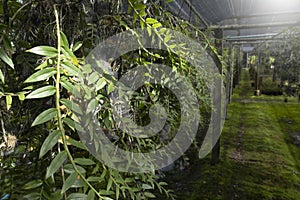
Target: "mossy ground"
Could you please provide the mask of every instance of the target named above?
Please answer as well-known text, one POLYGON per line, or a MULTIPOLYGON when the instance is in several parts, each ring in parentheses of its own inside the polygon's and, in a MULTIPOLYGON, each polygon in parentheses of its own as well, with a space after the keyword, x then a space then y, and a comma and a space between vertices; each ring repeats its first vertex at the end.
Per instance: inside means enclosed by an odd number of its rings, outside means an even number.
POLYGON ((257 97, 252 96, 254 90, 250 84, 248 72, 244 69, 241 84, 235 89, 234 102, 229 105, 228 116, 223 129, 221 141, 221 162, 216 165, 210 165, 210 156, 197 162, 187 170, 180 173, 168 175, 167 178, 171 188, 175 191, 176 199, 188 200, 217 199, 278 199, 300 199, 300 141, 297 141, 298 135, 300 139, 300 104, 298 104, 296 98, 291 98, 288 103, 283 102, 284 96, 274 97, 267 97, 263 96, 257 97))

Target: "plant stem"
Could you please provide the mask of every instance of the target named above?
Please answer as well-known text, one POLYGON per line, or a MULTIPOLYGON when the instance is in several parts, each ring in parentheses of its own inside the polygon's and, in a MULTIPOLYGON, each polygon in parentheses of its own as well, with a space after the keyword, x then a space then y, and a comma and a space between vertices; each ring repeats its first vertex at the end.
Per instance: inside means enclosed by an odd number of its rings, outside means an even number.
POLYGON ((58 12, 57 11, 56 6, 54 6, 54 12, 56 20, 57 31, 57 35, 58 47, 57 46, 58 53, 56 69, 57 70, 56 75, 56 105, 58 121, 58 127, 61 132, 62 136, 63 144, 64 148, 67 153, 69 159, 75 171, 82 179, 95 193, 100 199, 104 199, 97 191, 87 180, 83 174, 79 171, 76 165, 67 145, 67 140, 62 120, 62 116, 60 108, 60 76, 61 52, 61 42, 60 29, 58 12))

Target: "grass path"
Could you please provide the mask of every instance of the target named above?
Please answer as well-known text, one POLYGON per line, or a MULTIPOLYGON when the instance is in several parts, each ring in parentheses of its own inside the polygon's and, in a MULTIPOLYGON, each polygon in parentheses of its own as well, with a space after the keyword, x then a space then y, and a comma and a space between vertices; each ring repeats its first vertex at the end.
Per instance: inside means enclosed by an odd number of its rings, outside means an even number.
POLYGON ((247 71, 244 69, 242 80, 239 87, 235 89, 234 101, 229 107, 228 118, 223 129, 221 142, 222 146, 221 155, 221 163, 215 166, 210 165, 210 158, 208 157, 198 162, 189 170, 184 171, 180 176, 173 176, 171 186, 176 191, 177 199, 189 200, 192 199, 198 200, 207 199, 245 199, 249 200, 264 199, 278 199, 296 200, 300 199, 300 104, 292 101, 292 103, 283 103, 283 97, 278 97, 276 101, 269 102, 271 97, 264 98, 260 97, 258 101, 241 102, 242 99, 251 99, 253 90, 249 81, 247 71))

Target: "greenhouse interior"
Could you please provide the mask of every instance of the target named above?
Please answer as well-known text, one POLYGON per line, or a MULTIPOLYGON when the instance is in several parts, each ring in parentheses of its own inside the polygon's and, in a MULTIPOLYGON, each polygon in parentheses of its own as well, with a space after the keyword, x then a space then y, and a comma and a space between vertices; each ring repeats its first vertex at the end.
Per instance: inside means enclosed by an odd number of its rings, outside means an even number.
POLYGON ((242 200, 261 199, 300 200, 300 0, 1 0, 0 13, 0 200, 16 199, 85 200, 97 199, 106 200, 138 200, 149 199, 196 200, 209 199, 242 200))

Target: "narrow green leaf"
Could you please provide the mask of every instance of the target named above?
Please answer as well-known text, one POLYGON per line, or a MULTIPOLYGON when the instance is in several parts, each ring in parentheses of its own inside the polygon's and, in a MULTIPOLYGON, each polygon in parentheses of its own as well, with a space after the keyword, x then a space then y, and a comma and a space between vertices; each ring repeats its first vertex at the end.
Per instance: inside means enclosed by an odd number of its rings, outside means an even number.
POLYGON ((146 192, 144 193, 145 197, 150 198, 155 198, 157 197, 153 194, 149 192, 146 192))
POLYGON ((12 60, 11 59, 4 50, 5 49, 0 48, 0 58, 7 64, 12 68, 14 69, 14 65, 12 60))
POLYGON ((72 63, 68 61, 63 61, 62 64, 63 69, 65 69, 67 73, 67 75, 74 76, 78 76, 78 74, 81 78, 82 77, 80 69, 77 67, 72 63))
POLYGON ((87 199, 91 200, 94 199, 95 199, 95 192, 92 190, 90 190, 88 194, 87 199))
POLYGON ((67 80, 62 80, 61 84, 62 86, 63 87, 68 91, 72 93, 73 93, 74 89, 74 85, 67 80))
POLYGON ((67 139, 67 142, 76 147, 84 150, 88 150, 87 149, 84 144, 70 137, 67 139))
POLYGON ((166 43, 171 40, 172 36, 170 35, 166 35, 164 39, 165 44, 166 43))
POLYGON ((35 180, 31 181, 25 184, 22 188, 22 189, 27 190, 37 188, 41 186, 42 184, 42 180, 35 180))
POLYGON ((6 48, 8 50, 11 52, 13 52, 12 43, 9 38, 8 38, 6 34, 3 34, 3 41, 6 48))
POLYGON ((110 83, 108 86, 108 94, 109 94, 113 91, 114 91, 115 88, 113 83, 110 83))
POLYGON ((49 109, 44 111, 37 116, 32 124, 32 127, 37 125, 42 124, 49 121, 54 118, 57 114, 57 112, 55 108, 51 108, 49 109))
POLYGON ((88 85, 94 84, 97 80, 99 80, 100 77, 99 76, 97 72, 93 72, 88 79, 88 85))
POLYGON ((68 40, 66 36, 63 32, 60 32, 62 46, 65 48, 69 48, 69 44, 68 40))
POLYGON ((98 91, 102 89, 106 86, 107 83, 105 78, 101 77, 103 78, 100 78, 96 84, 96 91, 98 91))
POLYGON ((12 103, 12 96, 10 95, 6 95, 6 106, 8 111, 11 107, 12 103))
POLYGON ((107 185, 107 187, 106 191, 110 191, 110 190, 112 186, 113 181, 112 178, 109 178, 107 185))
MULTIPOLYGON (((64 171, 69 174, 71 174, 76 173, 72 164, 68 164, 64 166, 64 171)), ((78 171, 83 174, 87 172, 86 171, 83 167, 76 165, 75 165, 78 171)))
POLYGON ((78 64, 78 61, 76 57, 72 51, 68 48, 63 48, 61 49, 63 54, 64 55, 66 55, 64 56, 73 62, 71 63, 75 63, 78 64))
POLYGON ((75 123, 72 119, 68 118, 64 118, 63 120, 63 124, 64 123, 70 127, 74 132, 75 130, 75 123))
POLYGON ((153 187, 147 184, 142 184, 142 189, 149 190, 149 189, 153 189, 153 187))
POLYGON ((88 113, 95 112, 96 108, 99 104, 96 99, 92 99, 88 104, 86 112, 88 113))
POLYGON ((51 57, 56 57, 58 53, 57 49, 53 47, 47 46, 38 46, 36 47, 35 47, 31 49, 27 50, 27 52, 33 53, 38 55, 50 57, 53 58, 51 57))
POLYGON ((100 192, 99 192, 101 195, 105 195, 109 196, 110 195, 114 195, 115 194, 114 191, 100 190, 100 192))
POLYGON ((4 85, 5 82, 4 75, 1 69, 0 70, 0 79, 4 85))
POLYGON ((45 139, 43 143, 39 154, 39 158, 42 158, 49 150, 53 148, 55 144, 57 144, 58 141, 61 135, 61 132, 57 130, 55 131, 54 131, 48 135, 46 139, 45 139))
POLYGON ((141 10, 146 8, 146 5, 141 3, 137 3, 139 4, 135 4, 134 7, 136 10, 141 10))
POLYGON ((76 182, 78 174, 77 176, 77 173, 73 173, 71 174, 70 174, 63 185, 61 192, 61 194, 65 193, 68 189, 72 187, 72 185, 76 182))
POLYGON ((48 66, 52 66, 56 63, 55 62, 53 59, 46 59, 45 61, 40 64, 40 65, 35 68, 35 70, 40 70, 46 68, 48 66))
POLYGON ((158 28, 162 26, 162 24, 160 23, 156 23, 151 26, 154 28, 158 28))
POLYGON ((24 81, 24 83, 28 83, 42 81, 47 79, 52 76, 56 74, 56 72, 55 68, 46 68, 41 70, 40 70, 33 74, 28 78, 24 81))
POLYGON ((79 42, 75 43, 75 44, 72 49, 73 53, 74 52, 81 48, 83 43, 82 42, 79 42))
POLYGON ((78 114, 82 115, 83 112, 82 111, 78 105, 67 99, 62 99, 59 101, 69 109, 78 114))
POLYGON ((52 161, 47 169, 46 175, 46 179, 53 175, 63 164, 67 158, 67 152, 65 151, 63 151, 59 153, 52 161))
POLYGON ((46 86, 41 88, 40 88, 36 90, 35 90, 28 95, 27 94, 26 99, 31 99, 42 98, 54 95, 56 91, 56 88, 53 86, 46 86))
POLYGON ((70 194, 67 198, 67 200, 89 200, 87 197, 87 195, 82 193, 74 193, 70 194))
POLYGON ((22 196, 22 199, 29 200, 39 200, 40 198, 40 193, 34 192, 35 193, 30 193, 26 195, 22 196))
POLYGON ((147 31, 150 37, 152 34, 152 28, 148 27, 147 26, 147 31))
POLYGON ((156 19, 152 18, 147 18, 146 21, 147 24, 154 24, 159 23, 156 19))
POLYGON ((116 200, 118 200, 120 195, 120 189, 118 185, 116 187, 116 200))
POLYGON ((28 86, 24 88, 22 89, 24 90, 33 90, 33 86, 28 86))
POLYGON ((75 163, 82 165, 92 165, 96 164, 93 160, 84 158, 77 158, 73 161, 75 161, 75 163))
POLYGON ((88 182, 100 182, 104 180, 105 179, 97 176, 89 176, 87 179, 88 182))

